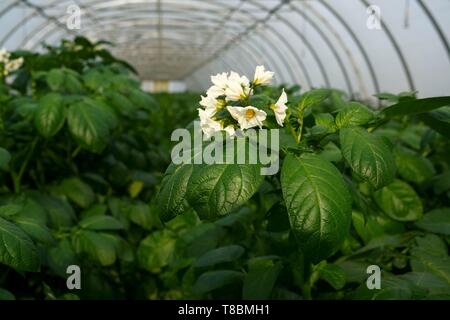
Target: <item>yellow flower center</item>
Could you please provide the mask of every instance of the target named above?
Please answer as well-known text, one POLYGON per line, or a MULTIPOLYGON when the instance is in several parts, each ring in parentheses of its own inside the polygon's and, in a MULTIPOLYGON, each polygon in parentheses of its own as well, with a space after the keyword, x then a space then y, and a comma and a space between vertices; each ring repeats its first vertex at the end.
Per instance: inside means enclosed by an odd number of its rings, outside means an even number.
POLYGON ((247 111, 246 109, 245 116, 247 120, 251 120, 255 115, 255 111, 251 109, 248 109, 247 111))

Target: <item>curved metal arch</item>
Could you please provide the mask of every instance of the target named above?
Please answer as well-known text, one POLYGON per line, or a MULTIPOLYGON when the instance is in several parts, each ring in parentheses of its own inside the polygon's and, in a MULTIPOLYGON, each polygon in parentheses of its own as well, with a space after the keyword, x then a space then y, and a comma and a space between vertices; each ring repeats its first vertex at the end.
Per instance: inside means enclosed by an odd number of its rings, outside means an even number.
MULTIPOLYGON (((322 62, 317 53, 313 48, 309 42, 293 25, 288 22, 283 18, 275 13, 279 19, 283 20, 285 23, 287 22, 289 28, 293 30, 296 35, 302 39, 305 44, 306 44, 314 59, 318 65, 324 79, 326 86, 330 87, 330 83, 329 80, 322 62)), ((255 3, 254 1, 248 0, 247 1, 247 3, 249 3, 261 9, 267 9, 265 7, 255 3)), ((206 61, 206 62, 199 66, 197 66, 191 71, 194 72, 196 68, 200 68, 204 65, 208 64, 211 61, 206 61)), ((249 15, 253 17, 252 13, 247 10, 242 10, 242 12, 244 12, 249 15)), ((218 56, 213 56, 210 60, 214 60, 218 56)), ((189 74, 185 76, 188 78, 189 74)))
POLYGON ((304 4, 308 9, 322 25, 326 28, 327 32, 332 34, 348 58, 349 62, 353 69, 353 73, 354 73, 358 83, 359 83, 359 89, 367 100, 370 97, 364 80, 360 69, 352 52, 349 48, 344 40, 341 36, 335 29, 328 20, 313 7, 306 3, 304 4))
MULTIPOLYGON (((47 33, 43 36, 46 37, 48 36, 48 33, 47 33)), ((282 56, 279 57, 284 60, 282 56)), ((276 65, 278 64, 274 63, 272 64, 276 65)), ((277 69, 280 69, 278 66, 277 69)), ((292 78, 295 79, 295 78, 296 77, 292 78)))
POLYGON ((294 25, 283 17, 278 14, 275 13, 275 14, 279 20, 283 22, 288 28, 292 30, 297 37, 299 37, 308 48, 314 59, 318 65, 321 72, 323 78, 327 87, 330 87, 330 84, 328 76, 325 70, 325 68, 319 56, 306 37, 300 32, 296 29, 294 25))
MULTIPOLYGON (((410 70, 407 64, 407 62, 397 42, 393 36, 389 28, 383 20, 380 20, 383 32, 385 33, 394 47, 395 50, 399 58, 407 78, 408 83, 410 90, 415 91, 415 87, 410 70)), ((360 0, 360 1, 365 7, 369 7, 369 3, 365 0, 360 0)))
POLYGON ((450 61, 450 46, 445 35, 434 16, 429 9, 422 0, 417 0, 417 2, 430 21, 435 30, 444 46, 446 49, 447 55, 450 61))
POLYGON ((341 24, 346 30, 356 44, 359 49, 368 68, 373 82, 374 87, 377 93, 381 92, 380 91, 380 87, 378 79, 376 74, 375 69, 371 62, 368 54, 361 42, 357 36, 347 23, 343 17, 331 6, 326 2, 324 0, 320 0, 319 3, 333 15, 341 24))
POLYGON ((343 75, 349 93, 353 96, 353 87, 346 69, 341 58, 331 42, 321 29, 319 28, 317 24, 304 13, 299 10, 292 2, 290 7, 299 15, 310 24, 313 28, 325 42, 328 47, 331 51, 336 60, 343 75))
MULTIPOLYGON (((43 37, 47 37, 51 32, 51 31, 48 32, 43 35, 43 37)), ((32 36, 30 36, 28 40, 27 38, 27 42, 31 40, 32 38, 32 36)), ((247 14, 251 13, 249 12, 246 10, 245 10, 247 14)), ((264 7, 264 11, 265 10, 268 9, 264 7)), ((233 8, 229 6, 230 10, 231 9, 233 8)), ((57 26, 58 25, 55 25, 55 30, 57 26)), ((303 73, 308 74, 306 71, 303 73)), ((284 57, 280 57, 283 59, 284 61, 284 57)), ((306 68, 303 69, 306 70, 306 68)), ((292 78, 295 79, 295 78, 296 77, 292 78)), ((216 3, 215 5, 217 5, 216 3)), ((283 39, 282 37, 281 39, 283 39)), ((311 87, 311 84, 310 85, 311 87)))

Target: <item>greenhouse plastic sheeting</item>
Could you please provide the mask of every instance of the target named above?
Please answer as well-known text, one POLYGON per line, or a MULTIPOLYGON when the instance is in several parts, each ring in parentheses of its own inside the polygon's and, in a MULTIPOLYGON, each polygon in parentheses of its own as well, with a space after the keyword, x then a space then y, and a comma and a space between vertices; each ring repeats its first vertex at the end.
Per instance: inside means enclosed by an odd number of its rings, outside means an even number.
POLYGON ((95 40, 109 40, 115 43, 114 52, 137 67, 143 80, 185 80, 189 89, 198 90, 206 88, 209 74, 231 69, 250 75, 256 64, 263 64, 277 72, 276 83, 297 83, 306 89, 317 87, 336 87, 364 100, 377 92, 389 91, 394 92, 417 90, 421 97, 447 94, 450 88, 450 1, 446 0, 312 0, 130 0, 69 0, 2 0, 0 4, 0 46, 9 50, 24 49, 37 50, 43 43, 55 44, 61 39, 80 34, 95 40), (80 8, 80 28, 68 28, 67 22, 75 11, 80 8))

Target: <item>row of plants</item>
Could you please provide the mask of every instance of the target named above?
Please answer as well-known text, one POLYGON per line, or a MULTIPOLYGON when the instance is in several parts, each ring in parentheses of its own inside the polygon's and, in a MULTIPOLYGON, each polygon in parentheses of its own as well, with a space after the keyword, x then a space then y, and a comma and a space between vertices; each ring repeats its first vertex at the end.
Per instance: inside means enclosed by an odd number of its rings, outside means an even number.
POLYGON ((381 94, 377 97, 390 107, 375 111, 369 103, 350 101, 341 91, 324 89, 301 92, 299 87, 270 87, 269 74, 259 69, 260 81, 246 81, 241 76, 235 90, 208 92, 209 102, 192 93, 150 95, 142 91, 133 68, 110 53, 105 42, 93 43, 79 36, 73 41, 63 41, 58 47, 46 47, 45 53, 13 52, 10 59, 24 59, 21 67, 2 79, 0 96, 0 299, 242 299, 450 299, 450 262, 448 254, 450 227, 449 108, 450 98, 416 99, 415 93, 381 94), (252 164, 171 165, 171 133, 176 128, 191 128, 199 107, 205 112, 211 103, 220 110, 203 114, 203 120, 220 132, 231 125, 236 130, 250 124, 236 113, 225 112, 227 106, 244 113, 249 105, 267 116, 256 127, 280 129, 281 171, 263 178, 252 164), (366 285, 367 268, 375 264, 382 269, 381 290, 369 290, 366 285), (68 265, 81 266, 81 290, 69 290, 66 285, 68 265))

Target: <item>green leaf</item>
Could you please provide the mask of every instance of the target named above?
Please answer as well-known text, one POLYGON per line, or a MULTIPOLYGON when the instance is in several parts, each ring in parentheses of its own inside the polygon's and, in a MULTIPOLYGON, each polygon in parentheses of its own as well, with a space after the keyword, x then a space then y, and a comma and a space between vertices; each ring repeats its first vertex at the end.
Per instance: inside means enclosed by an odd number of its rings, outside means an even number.
POLYGON ((330 96, 331 92, 329 89, 315 89, 307 92, 303 94, 299 103, 301 111, 308 107, 322 103, 324 101, 330 96))
POLYGON ((78 263, 77 257, 75 253, 69 240, 66 238, 53 247, 48 249, 47 261, 48 265, 53 272, 62 277, 66 279, 67 275, 66 271, 68 266, 73 265, 77 265, 78 263))
POLYGON ((322 126, 328 129, 329 132, 335 132, 336 130, 336 126, 334 117, 331 114, 327 113, 320 113, 314 115, 315 123, 318 126, 322 126))
POLYGON ((188 164, 178 165, 171 164, 167 169, 162 181, 160 191, 158 195, 158 207, 162 221, 168 221, 174 218, 178 215, 184 213, 188 206, 185 198, 188 182, 193 170, 193 165, 188 164))
POLYGON ((61 184, 60 191, 72 201, 79 206, 83 208, 87 208, 93 203, 95 199, 95 195, 91 187, 87 184, 81 180, 77 178, 71 178, 63 180, 61 184))
POLYGON ((11 155, 10 154, 6 149, 0 147, 0 169, 5 170, 6 170, 9 163, 11 159, 11 155))
POLYGON ((391 106, 382 110, 382 113, 387 117, 392 118, 390 117, 401 116, 419 114, 427 112, 441 107, 450 105, 450 97, 447 96, 443 97, 437 97, 421 99, 404 101, 391 106))
POLYGON ((439 209, 435 209, 425 214, 422 219, 416 221, 416 225, 420 228, 429 231, 446 235, 450 235, 450 208, 441 208, 439 209))
POLYGON ((357 102, 351 102, 338 113, 336 117, 336 127, 341 128, 353 126, 364 125, 368 123, 374 119, 374 115, 372 111, 368 109, 365 105, 357 102))
POLYGON ((343 288, 346 282, 345 271, 344 269, 343 269, 339 266, 335 264, 327 264, 320 268, 320 278, 321 278, 330 284, 335 290, 339 290, 343 288))
POLYGON ((0 217, 0 263, 7 265, 19 271, 23 271, 36 272, 40 270, 40 259, 36 248, 34 244, 24 231, 14 224, 0 217))
POLYGON ((390 217, 395 220, 402 221, 414 221, 419 219, 422 217, 423 209, 421 201, 414 189, 408 184, 400 180, 395 180, 391 184, 375 192, 373 197, 378 206, 390 217))
POLYGON ((228 270, 218 270, 214 271, 210 271, 202 274, 197 280, 193 288, 194 293, 201 294, 207 293, 212 291, 223 287, 232 283, 239 281, 243 278, 243 274, 240 272, 228 270))
POLYGON ((368 214, 364 216, 361 212, 353 211, 352 216, 353 225, 356 231, 361 238, 366 244, 375 239, 381 237, 385 235, 389 235, 398 234, 405 232, 405 228, 403 224, 395 221, 381 214, 381 213, 376 215, 372 214, 368 214))
POLYGON ((41 195, 34 197, 34 200, 40 204, 47 211, 49 218, 51 227, 58 229, 72 226, 76 218, 73 208, 65 201, 61 199, 44 195, 41 195))
POLYGON ((13 216, 19 213, 23 208, 23 206, 22 205, 14 204, 8 204, 0 206, 0 216, 7 217, 13 216))
POLYGON ((270 299, 274 285, 282 268, 282 264, 273 260, 273 259, 265 257, 258 257, 249 261, 249 265, 248 272, 245 276, 244 281, 242 299, 257 300, 270 299))
POLYGON ((54 242, 54 239, 46 225, 41 224, 35 219, 19 217, 14 218, 14 222, 26 233, 34 240, 41 243, 50 244, 54 242))
POLYGON ((411 251, 411 267, 414 272, 429 272, 441 278, 450 284, 450 258, 448 255, 447 246, 438 236, 431 234, 421 237, 416 238, 417 245, 411 251))
POLYGON ((364 129, 358 127, 342 128, 340 134, 341 147, 343 156, 348 163, 355 174, 364 180, 369 182, 376 190, 392 182, 394 178, 395 170, 395 160, 390 149, 384 141, 380 137, 370 134, 364 129))
POLYGON ((46 138, 49 138, 53 136, 61 129, 64 124, 65 120, 65 108, 62 96, 56 93, 51 93, 41 98, 41 99, 35 111, 34 119, 36 128, 41 135, 46 138))
POLYGON ((52 69, 47 73, 46 80, 51 90, 56 91, 57 91, 63 88, 64 83, 65 79, 65 74, 63 70, 61 69, 52 69))
POLYGON ((152 233, 140 242, 137 252, 137 256, 140 267, 151 272, 157 273, 165 266, 169 265, 172 261, 175 250, 176 240, 173 234, 168 230, 160 230, 152 233))
POLYGON ((410 182, 414 182, 419 184, 429 179, 434 176, 436 172, 431 161, 423 157, 416 154, 412 151, 408 149, 404 148, 397 148, 395 154, 396 163, 399 175, 405 180, 410 182))
POLYGON ((148 94, 137 89, 131 89, 128 96, 131 102, 132 103, 142 109, 149 110, 154 110, 157 104, 153 97, 148 94))
POLYGON ((7 290, 0 288, 0 301, 3 300, 15 300, 15 296, 10 292, 7 290))
POLYGON ((448 108, 444 110, 438 110, 431 112, 423 114, 420 117, 421 120, 432 129, 446 137, 450 139, 450 111, 448 108))
POLYGON ((75 235, 73 239, 73 246, 77 253, 84 253, 91 259, 99 262, 103 266, 109 266, 115 263, 116 259, 116 242, 107 234, 98 233, 93 231, 87 230, 82 230, 75 235))
POLYGON ((247 202, 257 191, 264 179, 260 172, 260 166, 251 164, 214 164, 212 165, 194 165, 193 171, 188 182, 186 196, 189 203, 197 212, 202 219, 213 219, 226 214, 234 210, 247 202))
POLYGON ((104 215, 94 215, 96 216, 91 216, 84 219, 79 222, 79 226, 82 228, 92 230, 119 230, 124 229, 124 227, 122 223, 113 217, 104 215))
POLYGON ((150 211, 150 207, 146 204, 140 203, 141 204, 136 204, 130 207, 129 214, 129 219, 136 224, 147 230, 151 230, 153 228, 158 225, 158 216, 150 211))
POLYGON ((95 107, 83 101, 70 105, 68 113, 68 123, 70 131, 78 143, 83 147, 92 152, 101 152, 106 145, 109 134, 109 130, 108 115, 106 115, 104 110, 95 107))
POLYGON ((207 252, 203 255, 198 258, 193 264, 194 267, 203 267, 212 266, 221 263, 227 262, 231 262, 239 258, 245 251, 244 247, 237 245, 229 245, 231 246, 226 246, 211 250, 207 252))
POLYGON ((300 157, 289 155, 284 159, 281 175, 281 182, 284 200, 288 211, 291 228, 298 242, 300 248, 313 263, 317 262, 328 257, 336 252, 348 234, 351 220, 351 197, 340 173, 331 163, 318 156, 305 154, 300 157))

